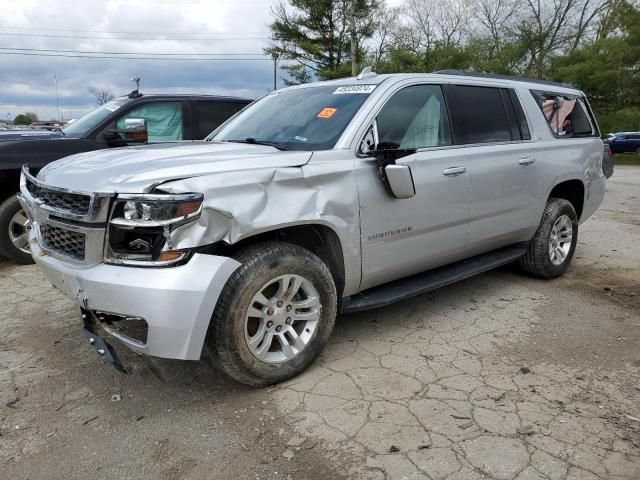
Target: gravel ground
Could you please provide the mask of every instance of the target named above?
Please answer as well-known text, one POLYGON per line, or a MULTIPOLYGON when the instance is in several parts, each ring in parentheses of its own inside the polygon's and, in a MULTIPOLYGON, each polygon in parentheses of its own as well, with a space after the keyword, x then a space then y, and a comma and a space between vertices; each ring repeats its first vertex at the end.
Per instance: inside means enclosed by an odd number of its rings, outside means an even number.
POLYGON ((579 246, 571 270, 562 278, 552 282, 530 279, 507 267, 387 308, 339 317, 332 341, 315 366, 296 379, 270 389, 252 390, 219 377, 205 362, 185 362, 145 359, 119 349, 134 372, 123 376, 97 358, 80 332, 78 312, 72 303, 51 287, 35 267, 0 264, 0 461, 4 478, 135 479, 330 479, 349 478, 382 479, 640 479, 640 167, 617 167, 602 208, 581 228, 579 246))

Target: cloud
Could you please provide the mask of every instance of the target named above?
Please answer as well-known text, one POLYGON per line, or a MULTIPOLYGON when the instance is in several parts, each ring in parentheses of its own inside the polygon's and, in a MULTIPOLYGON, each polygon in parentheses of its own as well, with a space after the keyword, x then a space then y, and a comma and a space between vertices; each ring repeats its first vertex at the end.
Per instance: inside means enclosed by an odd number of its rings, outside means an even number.
MULTIPOLYGON (((70 50, 96 52, 137 52, 147 56, 153 53, 202 54, 219 53, 260 54, 267 41, 271 6, 275 0, 58 0, 54 2, 46 0, 0 0, 0 9, 11 14, 0 16, 0 46, 9 48, 70 50)), ((60 111, 64 118, 77 117, 95 106, 95 100, 88 90, 89 86, 108 89, 119 95, 131 91, 135 85, 129 80, 133 76, 141 76, 141 89, 147 93, 202 93, 257 97, 272 87, 273 67, 271 61, 244 61, 232 60, 190 61, 75 58, 30 56, 0 54, 0 120, 27 111, 35 111, 42 119, 57 117, 55 81, 56 76, 60 111)))

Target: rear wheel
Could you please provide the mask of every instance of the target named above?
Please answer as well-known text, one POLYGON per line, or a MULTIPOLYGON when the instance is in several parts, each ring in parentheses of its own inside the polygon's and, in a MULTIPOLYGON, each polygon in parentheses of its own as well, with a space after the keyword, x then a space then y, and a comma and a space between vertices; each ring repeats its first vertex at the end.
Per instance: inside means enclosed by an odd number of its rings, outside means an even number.
POLYGON ((29 232, 31 225, 15 194, 4 201, 0 206, 0 254, 20 264, 29 264, 33 263, 28 244, 28 238, 29 232))
POLYGON ((541 222, 526 254, 520 260, 520 266, 526 272, 534 276, 544 278, 555 278, 564 274, 572 259, 577 244, 578 230, 578 219, 573 205, 565 199, 549 198, 541 222))
POLYGON ((312 364, 326 344, 333 328, 336 314, 336 290, 330 271, 320 258, 309 251, 296 245, 272 242, 252 246, 239 253, 236 258, 242 265, 232 275, 225 286, 215 309, 207 336, 207 342, 215 365, 220 367, 225 373, 239 382, 252 386, 263 386, 279 382, 295 376, 312 364))

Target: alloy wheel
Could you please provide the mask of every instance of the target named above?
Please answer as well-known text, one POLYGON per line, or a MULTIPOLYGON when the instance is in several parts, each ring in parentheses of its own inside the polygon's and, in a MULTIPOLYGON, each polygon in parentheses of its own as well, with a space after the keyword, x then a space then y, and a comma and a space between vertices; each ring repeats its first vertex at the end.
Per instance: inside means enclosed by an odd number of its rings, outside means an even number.
POLYGON ((561 265, 566 259, 572 246, 573 234, 573 226, 570 218, 566 215, 561 215, 556 220, 551 230, 549 241, 549 254, 551 262, 555 265, 561 265))
POLYGON ((245 340, 250 351, 258 359, 266 363, 280 363, 288 361, 300 354, 308 345, 316 330, 320 319, 321 309, 320 296, 309 280, 299 275, 290 274, 277 277, 264 284, 252 299, 245 318, 245 340))
POLYGON ((30 254, 28 243, 29 232, 31 228, 31 224, 24 211, 21 209, 14 214, 9 223, 9 228, 8 230, 9 238, 15 248, 26 254, 30 254))

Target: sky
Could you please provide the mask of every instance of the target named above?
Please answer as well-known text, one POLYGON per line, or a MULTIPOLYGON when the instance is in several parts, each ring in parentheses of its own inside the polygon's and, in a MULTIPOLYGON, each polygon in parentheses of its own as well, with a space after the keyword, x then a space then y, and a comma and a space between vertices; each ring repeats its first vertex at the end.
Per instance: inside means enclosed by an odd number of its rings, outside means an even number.
MULTIPOLYGON (((262 53, 268 41, 271 8, 276 0, 0 0, 0 64, 0 121, 27 111, 35 112, 42 119, 77 118, 98 105, 88 90, 89 86, 108 90, 117 95, 126 94, 135 87, 131 77, 140 77, 142 93, 193 93, 231 95, 254 98, 271 89, 273 82, 273 61, 262 53), (120 56, 124 53, 135 53, 148 59, 73 58, 59 55, 78 55, 76 52, 114 52, 110 56, 120 56), (214 59, 183 61, 186 54, 191 58, 204 54, 225 54, 214 59)), ((282 72, 278 71, 278 81, 281 86, 282 72)))
MULTIPOLYGON (((88 91, 89 87, 109 90, 118 96, 130 92, 135 85, 130 78, 140 76, 142 93, 189 93, 231 95, 252 98, 259 96, 271 89, 273 84, 273 61, 263 55, 263 48, 268 45, 268 26, 272 19, 270 10, 277 0, 0 0, 0 45, 0 120, 10 119, 26 111, 35 112, 42 120, 77 118, 97 106, 95 97, 88 91), (79 55, 126 57, 125 53, 134 53, 146 58, 76 58, 74 52, 88 52, 79 55), (186 57, 194 58, 208 55, 205 60, 181 60, 186 57), (113 52, 102 55, 92 52, 113 52), (216 57, 210 54, 225 54, 216 57)), ((386 0, 390 5, 397 5, 404 0, 386 0)), ((278 70, 278 84, 282 85, 282 72, 278 70)))

